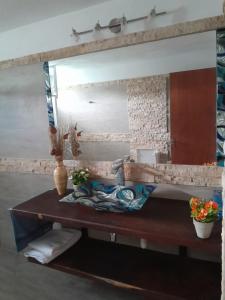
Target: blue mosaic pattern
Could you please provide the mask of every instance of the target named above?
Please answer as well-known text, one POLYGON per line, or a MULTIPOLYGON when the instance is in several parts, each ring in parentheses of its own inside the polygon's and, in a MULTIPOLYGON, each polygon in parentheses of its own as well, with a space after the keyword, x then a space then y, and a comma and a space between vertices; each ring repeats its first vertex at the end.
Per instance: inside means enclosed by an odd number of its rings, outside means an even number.
POLYGON ((55 125, 53 109, 52 95, 51 84, 49 70, 49 64, 48 62, 44 62, 43 67, 45 83, 45 90, 47 105, 48 112, 49 126, 54 127, 55 125))
POLYGON ((148 199, 150 195, 156 187, 152 185, 138 184, 130 186, 110 185, 106 185, 97 181, 92 181, 87 184, 79 187, 76 191, 59 200, 60 202, 64 202, 77 203, 91 207, 99 211, 118 212, 118 213, 127 212, 132 212, 140 210, 148 199))
POLYGON ((224 166, 225 155, 224 154, 223 147, 225 140, 225 29, 217 31, 217 164, 221 166, 224 166))

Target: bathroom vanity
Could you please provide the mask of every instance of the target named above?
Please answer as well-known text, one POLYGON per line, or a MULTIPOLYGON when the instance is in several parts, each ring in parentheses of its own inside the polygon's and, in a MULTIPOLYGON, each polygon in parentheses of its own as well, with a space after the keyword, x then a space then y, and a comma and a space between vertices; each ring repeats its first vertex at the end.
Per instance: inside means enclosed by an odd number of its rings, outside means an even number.
MULTIPOLYGON (((207 255, 221 257, 221 224, 217 223, 210 238, 205 240, 197 239, 192 221, 188 202, 184 201, 156 198, 150 197, 140 212, 121 214, 117 213, 99 212, 91 208, 72 203, 64 203, 57 201, 60 199, 55 190, 50 190, 23 203, 13 208, 11 212, 13 216, 35 219, 41 221, 60 222, 63 226, 81 229, 83 234, 79 242, 50 263, 44 266, 68 273, 82 276, 123 288, 129 289, 144 295, 145 299, 175 300, 182 299, 202 299, 215 300, 220 299, 221 291, 221 263, 214 262, 192 258, 188 256, 188 251, 192 250, 207 255), (124 236, 145 239, 150 243, 162 247, 177 246, 178 255, 164 253, 90 238, 87 229, 95 229, 109 233, 113 233, 124 236)), ((30 262, 37 263, 32 258, 30 262)))

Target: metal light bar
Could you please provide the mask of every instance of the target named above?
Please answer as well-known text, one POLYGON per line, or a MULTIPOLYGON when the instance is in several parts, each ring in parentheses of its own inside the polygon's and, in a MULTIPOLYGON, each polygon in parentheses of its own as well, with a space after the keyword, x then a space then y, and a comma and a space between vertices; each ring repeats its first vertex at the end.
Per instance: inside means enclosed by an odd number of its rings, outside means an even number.
POLYGON ((118 33, 121 32, 121 28, 124 24, 124 26, 127 24, 140 21, 145 20, 149 18, 153 18, 159 16, 161 16, 167 14, 167 12, 166 11, 158 12, 156 11, 156 7, 154 7, 150 12, 150 14, 149 15, 131 19, 127 20, 125 16, 118 18, 112 19, 109 24, 109 25, 102 26, 99 21, 96 24, 94 28, 95 29, 91 29, 79 32, 72 28, 72 36, 75 36, 78 40, 81 35, 89 34, 87 33, 99 32, 102 30, 108 29, 112 32, 114 33, 118 33))

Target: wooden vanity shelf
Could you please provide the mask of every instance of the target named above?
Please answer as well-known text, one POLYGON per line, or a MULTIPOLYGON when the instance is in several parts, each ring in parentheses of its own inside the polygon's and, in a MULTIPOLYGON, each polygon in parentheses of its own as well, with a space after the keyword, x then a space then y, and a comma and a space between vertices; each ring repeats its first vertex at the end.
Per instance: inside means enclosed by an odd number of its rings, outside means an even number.
MULTIPOLYGON (((184 299, 197 300, 219 300, 221 293, 221 264, 188 257, 186 253, 187 248, 206 254, 221 257, 221 223, 215 225, 211 238, 202 241, 196 237, 190 214, 188 202, 166 199, 150 198, 141 211, 135 213, 117 214, 113 213, 99 212, 84 206, 66 203, 59 203, 56 191, 52 190, 36 197, 13 208, 13 213, 27 217, 60 222, 66 226, 84 229, 94 229, 121 234, 126 236, 146 239, 153 244, 168 246, 169 245, 178 246, 180 250, 180 255, 173 255, 110 242, 92 239, 85 234, 79 242, 46 266, 55 269, 72 274, 84 276, 89 278, 136 291, 145 295, 145 299, 172 300, 184 299)), ((34 259, 28 260, 37 263, 34 259)))

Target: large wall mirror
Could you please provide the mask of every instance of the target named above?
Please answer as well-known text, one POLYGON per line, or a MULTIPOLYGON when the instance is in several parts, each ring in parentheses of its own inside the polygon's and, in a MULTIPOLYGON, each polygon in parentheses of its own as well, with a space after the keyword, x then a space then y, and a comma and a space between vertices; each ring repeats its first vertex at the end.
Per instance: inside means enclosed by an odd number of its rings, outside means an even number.
MULTIPOLYGON (((55 113, 55 119, 57 126, 65 129, 77 123, 79 130, 83 130, 80 142, 82 153, 78 159, 110 161, 128 155, 136 162, 153 163, 168 163, 200 165, 216 162, 216 31, 202 33, 132 46, 77 56, 49 62, 50 75, 55 113)), ((68 150, 66 159, 72 158, 68 150)))

